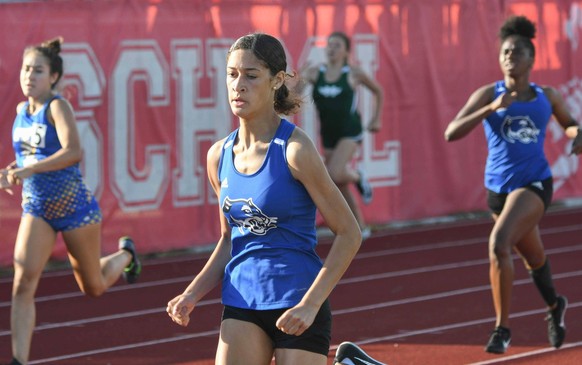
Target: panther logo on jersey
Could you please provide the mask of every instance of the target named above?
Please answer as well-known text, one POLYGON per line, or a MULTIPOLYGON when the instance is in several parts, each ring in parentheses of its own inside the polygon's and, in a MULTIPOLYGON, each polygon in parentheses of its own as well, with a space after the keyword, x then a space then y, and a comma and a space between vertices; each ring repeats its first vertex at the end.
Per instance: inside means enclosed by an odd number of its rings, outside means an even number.
POLYGON ((501 127, 501 132, 504 139, 512 144, 518 141, 524 144, 535 143, 538 141, 538 135, 540 134, 540 130, 536 126, 532 120, 527 116, 517 116, 515 117, 507 117, 504 121, 501 127))
POLYGON ((231 199, 227 196, 223 201, 222 210, 223 212, 235 226, 237 226, 240 232, 244 234, 245 230, 257 235, 265 235, 270 229, 278 227, 276 225, 278 218, 265 215, 259 207, 253 203, 252 198, 246 199, 231 199))

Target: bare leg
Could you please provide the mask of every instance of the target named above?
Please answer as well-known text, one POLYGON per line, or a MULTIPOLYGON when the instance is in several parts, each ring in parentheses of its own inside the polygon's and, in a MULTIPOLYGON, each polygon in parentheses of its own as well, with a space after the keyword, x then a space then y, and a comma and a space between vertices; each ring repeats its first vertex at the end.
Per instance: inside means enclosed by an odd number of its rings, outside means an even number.
POLYGON ((544 207, 542 202, 536 194, 526 189, 518 189, 508 195, 505 206, 498 217, 494 216, 495 224, 490 236, 489 245, 490 269, 490 278, 494 305, 496 313, 496 326, 509 327, 509 314, 514 273, 512 257, 512 249, 535 229, 544 212, 544 207))
POLYGON ((357 171, 353 169, 349 166, 357 151, 359 144, 350 139, 342 139, 333 150, 325 150, 325 158, 326 166, 332 179, 338 187, 359 224, 361 229, 365 228, 365 223, 360 209, 350 187, 353 184, 358 181, 360 177, 357 171))
POLYGON ((131 262, 131 254, 124 250, 120 250, 110 255, 100 258, 101 248, 101 223, 90 225, 62 233, 68 250, 69 256, 76 280, 81 290, 86 294, 94 297, 99 296, 104 293, 107 289, 117 281, 124 269, 131 262))
POLYGON ((270 365, 274 353, 271 341, 265 332, 256 325, 252 323, 233 319, 227 319, 221 322, 220 336, 215 361, 215 365, 255 364, 253 365, 270 365))
POLYGON ((16 241, 14 255, 14 279, 12 296, 11 317, 12 345, 13 356, 24 365, 28 362, 33 332, 36 319, 36 313, 34 299, 35 294, 41 275, 53 249, 57 235, 44 220, 26 214, 21 220, 16 241))
POLYGON ((287 349, 281 348, 275 350, 276 365, 292 365, 299 364, 322 365, 326 365, 327 361, 327 357, 321 354, 316 353, 303 350, 295 349, 287 349))

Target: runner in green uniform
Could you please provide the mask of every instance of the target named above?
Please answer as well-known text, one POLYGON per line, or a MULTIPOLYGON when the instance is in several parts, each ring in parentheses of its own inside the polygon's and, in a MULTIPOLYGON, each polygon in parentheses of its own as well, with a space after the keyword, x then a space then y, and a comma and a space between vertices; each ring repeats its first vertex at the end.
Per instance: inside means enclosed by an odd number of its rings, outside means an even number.
POLYGON ((326 48, 327 62, 321 65, 306 68, 302 73, 303 79, 313 85, 313 98, 319 114, 321 139, 323 144, 326 166, 332 178, 342 193, 348 203, 360 226, 364 238, 369 237, 370 231, 364 221, 362 214, 350 189, 350 185, 354 182, 362 196, 363 202, 368 205, 372 198, 372 189, 362 169, 356 170, 350 167, 350 162, 354 159, 363 138, 363 128, 359 111, 357 109, 357 86, 362 85, 371 91, 375 100, 375 108, 366 129, 371 132, 378 132, 381 126, 380 114, 383 101, 383 90, 379 84, 359 67, 348 62, 350 47, 350 39, 343 32, 334 32, 329 36, 326 48))

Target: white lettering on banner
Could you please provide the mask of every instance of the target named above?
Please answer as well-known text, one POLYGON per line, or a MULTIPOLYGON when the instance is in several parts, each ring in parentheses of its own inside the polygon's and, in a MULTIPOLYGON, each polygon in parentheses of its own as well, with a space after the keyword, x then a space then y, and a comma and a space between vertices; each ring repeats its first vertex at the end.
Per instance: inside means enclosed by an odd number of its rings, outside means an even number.
POLYGON ((571 43, 571 47, 573 50, 577 50, 579 43, 579 32, 582 32, 582 6, 581 6, 572 2, 570 10, 569 19, 564 22, 564 32, 571 43))
MULTIPOLYGON (((226 53, 233 39, 177 39, 170 42, 171 70, 155 40, 126 40, 121 43, 109 79, 108 102, 104 100, 106 80, 100 64, 90 45, 83 43, 63 44, 63 57, 66 71, 62 81, 65 97, 77 103, 75 110, 84 156, 82 167, 87 184, 98 198, 104 190, 104 140, 100 126, 105 122, 97 123, 94 110, 108 103, 109 183, 123 211, 141 211, 159 208, 172 180, 172 204, 177 207, 202 205, 216 201, 216 197, 208 186, 205 168, 205 151, 200 150, 203 144, 210 144, 225 135, 232 129, 234 120, 230 109, 225 85, 226 53), (176 164, 170 176, 170 143, 142 145, 136 142, 136 130, 145 126, 135 119, 136 101, 152 108, 171 105, 169 84, 170 76, 176 81, 176 164), (135 100, 134 89, 139 81, 146 85, 147 101, 135 100), (136 156, 144 152, 143 167, 137 167, 136 156)), ((373 137, 366 132, 361 155, 362 163, 367 167, 373 186, 388 186, 400 184, 400 141, 385 141, 378 149, 373 137)), ((365 73, 375 74, 378 48, 376 35, 355 35, 354 40, 354 53, 365 73)), ((301 127, 315 140, 319 139, 316 112, 312 103, 306 103, 300 118, 301 127)), ((324 61, 325 56, 323 52, 324 38, 307 39, 303 54, 311 63, 324 61)), ((369 120, 372 110, 372 94, 362 89, 361 106, 363 120, 369 120)))
MULTIPOLYGON (((557 191, 571 176, 575 175, 578 169, 579 161, 579 157, 570 153, 572 145, 572 141, 568 140, 564 147, 562 152, 551 165, 552 174, 554 179, 554 191, 557 191)), ((575 77, 573 79, 559 87, 559 89, 574 119, 578 121, 582 119, 582 79, 575 77)), ((552 121, 549 130, 552 135, 551 143, 555 144, 566 137, 562 127, 556 121, 552 121)))
MULTIPOLYGON (((375 137, 369 133, 365 133, 361 151, 361 163, 369 176, 371 185, 376 187, 401 185, 401 152, 400 141, 385 141, 379 149, 375 144, 375 137)), ((378 66, 378 36, 370 34, 356 34, 353 38, 352 42, 353 56, 365 73, 375 76, 378 66)), ((307 40, 299 60, 301 65, 309 64, 315 65, 325 62, 325 54, 324 49, 327 38, 319 37, 312 37, 307 40)), ((317 130, 317 114, 313 103, 306 103, 302 115, 303 127, 315 142, 319 137, 317 130)), ((363 122, 365 126, 371 118, 373 110, 373 96, 370 91, 361 86, 359 106, 363 122)), ((305 89, 305 96, 311 97, 312 85, 305 89)))
POLYGON ((210 200, 215 199, 213 194, 206 194, 207 178, 204 161, 207 155, 201 155, 200 146, 202 142, 207 141, 211 143, 224 136, 230 131, 232 117, 228 102, 227 90, 224 86, 224 78, 226 67, 226 54, 233 40, 221 39, 208 39, 204 47, 201 40, 173 40, 171 45, 172 59, 172 75, 176 80, 177 95, 176 108, 176 133, 178 166, 173 170, 173 198, 174 206, 186 206, 201 205, 205 203, 205 196, 208 195, 210 200), (210 82, 210 95, 206 96, 201 95, 201 78, 207 78, 210 82))
POLYGON ((79 135, 81 140, 84 153, 81 166, 84 178, 88 186, 98 199, 103 191, 103 160, 102 156, 103 150, 103 138, 92 111, 87 110, 76 111, 77 124, 79 135))
POLYGON ((78 105, 75 109, 76 120, 84 155, 81 166, 85 180, 88 186, 99 199, 103 190, 103 139, 96 121, 92 107, 97 107, 103 103, 103 91, 105 87, 105 79, 103 71, 90 45, 83 43, 64 43, 62 56, 65 70, 61 83, 66 98, 72 99, 66 91, 70 88, 75 88, 78 105))
MULTIPOLYGON (((364 139, 362 153, 362 163, 368 174, 371 184, 376 187, 383 186, 398 186, 401 182, 401 150, 399 141, 386 141, 382 147, 377 149, 375 145, 375 138, 369 133, 364 133, 364 139)), ((378 37, 375 35, 355 35, 353 39, 354 41, 354 50, 360 65, 364 71, 371 75, 375 75, 378 68, 378 37)), ((373 108, 371 91, 362 88, 362 102, 361 100, 362 121, 365 127, 371 119, 373 108)))
POLYGON ((135 156, 136 152, 135 133, 136 127, 144 127, 135 120, 134 109, 133 90, 134 84, 138 81, 144 81, 147 85, 147 105, 151 107, 169 105, 169 70, 162 53, 156 42, 152 40, 143 41, 123 41, 118 59, 114 67, 111 77, 109 95, 110 160, 109 165, 111 172, 110 176, 113 193, 117 196, 122 209, 128 211, 134 211, 158 208, 167 189, 169 178, 169 158, 170 146, 166 144, 154 145, 145 146, 145 165, 142 171, 136 167, 135 156))

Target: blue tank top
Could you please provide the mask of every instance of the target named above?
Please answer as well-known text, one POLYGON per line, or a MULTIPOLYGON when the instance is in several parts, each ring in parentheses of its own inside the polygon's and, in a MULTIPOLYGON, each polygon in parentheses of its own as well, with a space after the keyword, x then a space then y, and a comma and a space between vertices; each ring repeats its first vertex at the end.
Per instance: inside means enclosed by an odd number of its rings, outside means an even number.
POLYGON ((47 119, 47 110, 51 102, 55 99, 59 99, 61 96, 55 96, 47 101, 35 114, 28 114, 29 101, 24 106, 16 117, 13 126, 13 146, 16 156, 16 162, 19 167, 24 167, 37 162, 53 154, 62 147, 59 141, 56 129, 47 119))
MULTIPOLYGON (((88 206, 98 207, 94 197, 84 182, 78 162, 63 169, 35 174, 24 180, 22 191, 22 205, 24 212, 48 219, 60 219, 72 215, 88 206)), ((16 162, 19 167, 24 167, 49 157, 61 148, 56 129, 54 125, 47 119, 47 111, 51 102, 61 96, 56 96, 49 100, 34 114, 28 114, 28 101, 16 116, 13 126, 13 146, 16 158, 16 162)))
POLYGON ((231 227, 232 257, 225 269, 222 288, 222 300, 225 305, 248 309, 263 310, 292 307, 300 301, 313 282, 323 265, 315 251, 316 241, 315 221, 316 207, 304 186, 291 175, 286 158, 287 142, 296 126, 285 120, 282 120, 268 148, 264 162, 258 171, 248 175, 238 172, 235 167, 233 157, 233 145, 238 133, 238 129, 231 133, 225 141, 218 168, 218 175, 221 183, 220 196, 220 206, 231 227))
MULTIPOLYGON (((498 193, 508 193, 519 188, 551 177, 551 171, 544 152, 544 144, 546 132, 546 128, 552 113, 551 104, 540 87, 532 83, 531 86, 536 93, 536 97, 532 100, 524 102, 518 101, 512 103, 507 109, 500 109, 490 115, 483 121, 488 147, 488 154, 485 171, 485 184, 486 188, 498 193)), ((494 98, 507 91, 504 81, 498 81, 495 85, 495 93, 494 98)))

